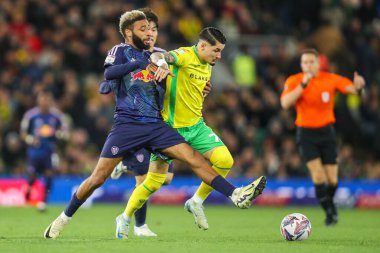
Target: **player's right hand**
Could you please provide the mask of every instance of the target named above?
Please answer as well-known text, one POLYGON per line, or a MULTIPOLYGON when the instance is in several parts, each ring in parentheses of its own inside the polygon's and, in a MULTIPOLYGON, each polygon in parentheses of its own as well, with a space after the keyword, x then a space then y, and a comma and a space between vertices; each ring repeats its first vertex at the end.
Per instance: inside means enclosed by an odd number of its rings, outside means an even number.
POLYGON ((205 97, 210 93, 212 89, 212 85, 210 80, 206 82, 206 86, 204 88, 203 93, 203 97, 205 97))
POLYGON ((303 78, 302 83, 306 83, 305 84, 309 83, 312 78, 313 78, 313 74, 310 72, 305 72, 303 76, 303 78))
POLYGON ((158 67, 156 72, 155 73, 155 80, 159 82, 160 82, 164 79, 169 75, 173 77, 176 76, 168 69, 166 69, 161 66, 162 67, 158 67))

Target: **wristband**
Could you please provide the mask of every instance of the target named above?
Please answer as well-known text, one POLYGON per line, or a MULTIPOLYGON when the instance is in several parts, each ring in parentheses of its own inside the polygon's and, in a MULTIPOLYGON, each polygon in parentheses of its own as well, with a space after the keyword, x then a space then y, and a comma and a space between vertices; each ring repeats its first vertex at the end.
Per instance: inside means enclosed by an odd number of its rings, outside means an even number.
POLYGON ((156 65, 160 67, 165 64, 166 64, 166 61, 163 59, 159 59, 156 64, 156 65))

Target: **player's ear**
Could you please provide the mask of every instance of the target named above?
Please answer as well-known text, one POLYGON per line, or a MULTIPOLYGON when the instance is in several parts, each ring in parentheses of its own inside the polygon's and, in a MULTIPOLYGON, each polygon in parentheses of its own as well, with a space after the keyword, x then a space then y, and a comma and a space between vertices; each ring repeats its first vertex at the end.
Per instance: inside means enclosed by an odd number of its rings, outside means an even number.
POLYGON ((205 49, 207 45, 207 43, 206 42, 202 40, 201 42, 200 40, 200 47, 202 51, 205 50, 205 49))
POLYGON ((128 29, 125 29, 125 35, 127 40, 130 41, 131 41, 132 37, 132 30, 128 29))

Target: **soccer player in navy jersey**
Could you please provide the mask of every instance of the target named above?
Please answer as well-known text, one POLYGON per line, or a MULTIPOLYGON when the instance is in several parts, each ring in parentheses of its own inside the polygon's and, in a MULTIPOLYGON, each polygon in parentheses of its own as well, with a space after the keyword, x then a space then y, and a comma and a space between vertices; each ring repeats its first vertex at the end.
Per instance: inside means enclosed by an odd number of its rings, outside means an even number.
MULTIPOLYGON (((136 185, 140 185, 145 179, 148 172, 150 157, 150 152, 145 149, 141 149, 136 152, 125 157, 115 168, 111 174, 111 179, 118 179, 123 173, 127 173, 128 170, 133 172, 135 176, 136 185)), ((148 226, 146 223, 147 209, 147 201, 142 207, 135 212, 135 218, 134 235, 139 236, 157 236, 148 226)), ((155 46, 158 34, 158 16, 149 8, 141 8, 140 10, 146 15, 152 34, 152 38, 150 47, 148 50, 153 53, 156 52, 165 53, 166 50, 156 47, 155 46)), ((108 94, 112 91, 111 86, 111 81, 105 80, 100 84, 99 91, 102 94, 108 94)), ((170 184, 174 176, 172 163, 171 162, 169 169, 164 185, 170 184)), ((211 90, 211 83, 208 81, 203 91, 203 97, 207 96, 211 90)), ((160 103, 163 104, 164 94, 164 90, 160 88, 160 103)))
MULTIPOLYGON (((127 170, 131 171, 135 174, 136 185, 140 185, 145 179, 148 172, 150 157, 151 152, 144 148, 127 155, 115 168, 111 174, 111 179, 118 179, 122 174, 127 172, 127 170)), ((147 202, 140 209, 135 212, 135 218, 134 235, 139 236, 157 236, 148 226, 146 223, 147 209, 147 202)), ((166 52, 165 50, 154 46, 156 42, 158 34, 158 16, 149 8, 138 9, 146 15, 149 24, 149 28, 152 33, 150 47, 147 51, 154 52, 166 52)), ((112 81, 104 80, 100 85, 99 92, 103 94, 109 94, 112 90, 112 81)), ((173 177, 173 167, 170 166, 164 185, 170 184, 173 177)), ((164 93, 162 88, 158 86, 160 95, 160 103, 162 106, 164 93)))
MULTIPOLYGON (((163 121, 160 114, 159 91, 156 82, 160 82, 170 74, 167 64, 157 64, 160 66, 154 66, 149 62, 150 52, 145 50, 149 49, 152 35, 148 22, 144 13, 140 11, 135 10, 126 12, 121 16, 119 24, 120 31, 126 42, 115 46, 109 51, 105 61, 105 79, 113 80, 112 89, 116 97, 115 121, 104 145, 98 162, 92 174, 81 184, 64 211, 46 228, 43 236, 47 239, 53 239, 58 237, 77 210, 93 192, 103 184, 110 175, 117 164, 128 154, 142 148, 146 148, 163 159, 150 165, 148 174, 142 185, 137 186, 134 192, 138 193, 140 201, 129 200, 131 206, 137 210, 144 204, 151 194, 161 187, 165 180, 168 168, 159 163, 169 158, 178 159, 188 164, 200 179, 230 199, 238 207, 243 209, 249 207, 253 198, 263 191, 254 182, 247 186, 238 188, 234 187, 215 171, 209 165, 201 155, 190 147, 180 135, 163 121), (150 70, 154 71, 153 75, 150 70)), ((128 238, 130 217, 124 212, 116 218, 117 227, 116 237, 122 239, 128 238)))
POLYGON ((21 135, 27 145, 27 162, 28 188, 26 194, 26 200, 29 201, 30 197, 31 189, 38 175, 43 175, 45 178, 45 194, 42 202, 37 203, 37 207, 40 211, 44 211, 46 208, 46 201, 52 186, 52 182, 54 171, 57 167, 58 163, 58 157, 56 153, 56 144, 57 138, 65 138, 67 131, 63 128, 62 115, 60 111, 53 107, 53 97, 51 93, 47 91, 41 91, 37 96, 37 106, 27 111, 24 115, 21 124, 21 135))

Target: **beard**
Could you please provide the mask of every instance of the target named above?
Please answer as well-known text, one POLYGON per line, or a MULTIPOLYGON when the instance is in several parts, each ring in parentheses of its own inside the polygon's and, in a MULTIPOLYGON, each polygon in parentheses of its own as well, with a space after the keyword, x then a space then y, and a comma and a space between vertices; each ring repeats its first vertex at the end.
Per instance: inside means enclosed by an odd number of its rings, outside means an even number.
POLYGON ((141 38, 140 38, 136 35, 133 33, 132 34, 132 41, 133 43, 138 49, 147 50, 151 47, 150 46, 149 44, 147 45, 143 42, 141 38))

